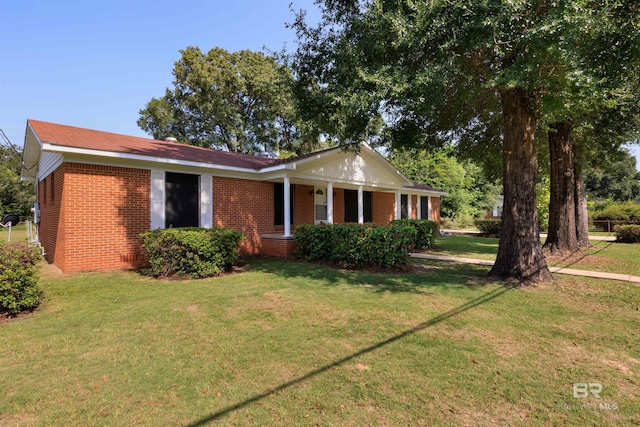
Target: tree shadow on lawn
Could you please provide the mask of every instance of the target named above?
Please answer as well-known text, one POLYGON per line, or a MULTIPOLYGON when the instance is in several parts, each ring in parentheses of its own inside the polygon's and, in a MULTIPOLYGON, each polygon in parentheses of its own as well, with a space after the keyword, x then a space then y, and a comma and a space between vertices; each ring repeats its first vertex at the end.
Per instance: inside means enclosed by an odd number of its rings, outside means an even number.
POLYGON ((479 288, 497 282, 487 277, 488 267, 479 265, 463 264, 454 264, 442 262, 417 262, 409 264, 405 270, 349 270, 334 268, 326 264, 303 262, 271 260, 257 260, 249 263, 251 270, 276 275, 290 279, 308 278, 325 286, 337 286, 345 284, 364 288, 372 292, 379 292, 429 294, 429 290, 435 287, 442 288, 458 289, 479 288))
POLYGON ((353 360, 417 333, 464 312, 484 304, 499 297, 511 289, 512 287, 503 285, 499 287, 470 300, 463 304, 391 337, 313 370, 292 380, 283 383, 258 394, 253 395, 245 400, 210 414, 186 426, 191 427, 195 427, 202 426, 220 419, 225 416, 237 410, 247 407, 252 404, 260 401, 293 386, 304 382, 353 360))

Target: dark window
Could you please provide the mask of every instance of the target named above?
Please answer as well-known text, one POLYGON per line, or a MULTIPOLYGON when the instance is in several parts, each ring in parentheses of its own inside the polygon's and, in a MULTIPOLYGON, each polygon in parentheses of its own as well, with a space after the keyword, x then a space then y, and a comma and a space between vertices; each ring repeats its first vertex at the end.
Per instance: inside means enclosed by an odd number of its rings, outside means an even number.
POLYGON ((165 195, 166 199, 165 210, 165 227, 199 227, 199 175, 166 172, 165 180, 165 195))
POLYGON ((408 214, 408 195, 402 193, 401 198, 401 218, 404 219, 409 217, 408 214))
MULTIPOLYGON (((358 223, 358 190, 350 190, 344 189, 345 222, 351 222, 358 223)), ((363 191, 363 210, 364 222, 372 222, 372 193, 368 191, 363 191)))
MULTIPOLYGON (((284 183, 274 183, 274 225, 279 226, 284 226, 284 183)), ((290 187, 290 224, 294 224, 294 201, 295 185, 292 184, 290 187)))
POLYGON ((424 196, 420 196, 420 217, 423 219, 427 219, 429 218, 428 205, 428 197, 424 196))

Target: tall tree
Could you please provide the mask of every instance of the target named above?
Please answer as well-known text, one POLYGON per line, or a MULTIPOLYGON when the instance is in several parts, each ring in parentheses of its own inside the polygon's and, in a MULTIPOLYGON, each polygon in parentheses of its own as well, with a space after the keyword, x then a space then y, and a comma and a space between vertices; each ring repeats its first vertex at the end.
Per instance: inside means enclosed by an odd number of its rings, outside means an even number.
POLYGON ((30 210, 35 201, 35 188, 32 182, 20 181, 20 175, 21 161, 22 153, 13 146, 0 144, 0 219, 5 215, 10 213, 18 215, 22 220, 30 215, 30 210))
POLYGON ((164 97, 152 99, 140 113, 138 125, 155 138, 175 137, 180 141, 188 144, 248 153, 293 151, 298 152, 305 149, 304 137, 310 135, 313 129, 309 124, 299 125, 296 106, 292 94, 293 77, 289 68, 277 61, 275 57, 248 50, 229 52, 221 48, 213 48, 206 54, 196 47, 189 47, 181 51, 181 58, 175 63, 173 73, 174 77, 173 88, 167 88, 164 97))

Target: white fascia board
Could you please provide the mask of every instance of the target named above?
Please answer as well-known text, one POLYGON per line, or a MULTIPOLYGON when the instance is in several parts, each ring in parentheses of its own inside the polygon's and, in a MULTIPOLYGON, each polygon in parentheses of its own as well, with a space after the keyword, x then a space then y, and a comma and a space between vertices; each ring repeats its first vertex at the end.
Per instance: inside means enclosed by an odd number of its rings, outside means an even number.
POLYGON ((262 168, 254 172, 258 172, 262 174, 267 174, 273 172, 292 170, 296 170, 296 165, 292 163, 286 163, 284 164, 279 164, 279 165, 262 168))
POLYGON ((35 132, 32 128, 31 124, 27 122, 27 128, 25 134, 25 138, 23 152, 21 162, 21 173, 20 171, 21 180, 26 181, 36 181, 37 179, 40 160, 43 147, 43 144, 40 140, 35 132))
POLYGON ((162 158, 150 156, 145 156, 134 154, 114 152, 63 146, 47 143, 43 143, 43 150, 62 153, 76 154, 101 157, 132 160, 137 161, 168 165, 176 165, 199 168, 213 170, 217 170, 233 172, 250 173, 257 174, 259 171, 255 169, 235 167, 208 163, 162 158))
POLYGON ((448 194, 448 192, 441 191, 435 190, 430 190, 411 188, 403 187, 400 191, 404 194, 418 195, 439 196, 443 196, 448 194))

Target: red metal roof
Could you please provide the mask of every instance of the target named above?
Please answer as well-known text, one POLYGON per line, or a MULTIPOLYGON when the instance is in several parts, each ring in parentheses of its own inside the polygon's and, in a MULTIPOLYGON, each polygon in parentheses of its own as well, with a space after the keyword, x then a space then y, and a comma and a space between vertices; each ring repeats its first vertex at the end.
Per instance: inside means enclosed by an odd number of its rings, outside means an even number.
POLYGON ((196 162, 250 169, 258 169, 283 163, 282 160, 193 146, 178 143, 124 135, 34 120, 29 119, 28 122, 41 142, 61 146, 154 157, 196 162))

